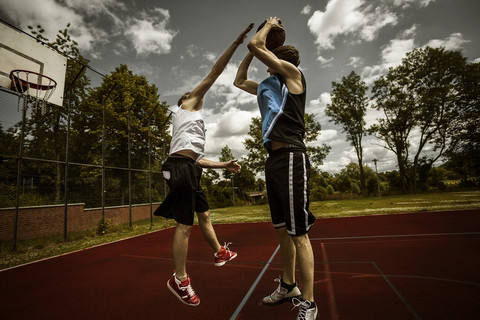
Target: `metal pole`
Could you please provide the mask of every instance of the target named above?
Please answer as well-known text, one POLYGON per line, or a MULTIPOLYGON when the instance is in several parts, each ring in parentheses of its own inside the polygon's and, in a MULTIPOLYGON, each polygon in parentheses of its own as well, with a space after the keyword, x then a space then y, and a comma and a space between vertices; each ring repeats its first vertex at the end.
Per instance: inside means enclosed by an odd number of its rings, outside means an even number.
MULTIPOLYGON (((13 251, 16 251, 17 247, 17 236, 18 222, 20 199, 20 192, 22 169, 22 161, 24 153, 24 143, 25 125, 26 119, 27 101, 27 97, 23 96, 22 124, 21 128, 20 137, 20 141, 19 154, 17 162, 17 179, 16 194, 15 215, 14 219, 13 242, 13 251)), ((21 97, 19 95, 19 100, 21 97)))
POLYGON ((84 71, 86 67, 84 64, 81 68, 74 79, 70 84, 68 88, 69 98, 68 102, 67 117, 67 132, 66 136, 65 157, 65 165, 64 188, 64 241, 66 241, 68 236, 68 189, 69 167, 69 142, 71 119, 71 102, 72 98, 73 86, 80 76, 84 71))
POLYGON ((136 102, 137 96, 128 110, 128 144, 127 149, 128 147, 128 184, 129 212, 129 223, 130 229, 132 226, 132 203, 131 184, 131 179, 132 179, 131 175, 132 171, 131 164, 131 118, 130 114, 132 109, 136 102))
POLYGON ((152 196, 152 179, 151 158, 151 117, 149 117, 148 120, 148 173, 149 193, 150 214, 150 216, 151 228, 153 225, 153 217, 152 196))
POLYGON ((233 174, 231 178, 232 188, 232 193, 233 205, 235 208, 235 190, 234 183, 234 179, 233 174))
POLYGON ((67 132, 66 136, 65 157, 65 165, 64 188, 64 241, 68 240, 67 239, 68 213, 68 188, 69 166, 69 139, 70 131, 71 109, 71 90, 70 93, 70 97, 68 102, 67 117, 67 132))
POLYGON ((106 102, 116 86, 116 82, 114 84, 108 93, 103 102, 103 110, 102 131, 102 184, 101 198, 102 216, 102 221, 106 220, 105 219, 105 191, 106 193, 105 186, 105 160, 106 138, 106 102))
POLYGON ((378 196, 380 197, 381 195, 379 181, 378 177, 377 164, 377 159, 373 159, 374 165, 375 163, 375 168, 377 183, 377 188, 378 196))

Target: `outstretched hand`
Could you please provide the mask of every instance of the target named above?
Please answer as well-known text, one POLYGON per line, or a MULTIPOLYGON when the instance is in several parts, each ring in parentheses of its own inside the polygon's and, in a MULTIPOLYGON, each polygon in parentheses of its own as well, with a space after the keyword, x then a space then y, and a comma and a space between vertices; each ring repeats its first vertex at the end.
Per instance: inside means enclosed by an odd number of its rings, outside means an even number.
POLYGON ((241 165, 237 163, 238 160, 234 159, 236 160, 231 160, 228 162, 227 162, 225 167, 228 171, 236 173, 239 173, 241 170, 241 165))
POLYGON ((272 25, 272 29, 284 29, 284 28, 281 23, 281 20, 279 18, 275 17, 270 17, 270 18, 266 20, 266 24, 267 23, 271 25, 272 25))
POLYGON ((243 43, 243 42, 246 38, 249 31, 254 27, 254 23, 250 23, 250 25, 244 30, 242 32, 238 37, 236 40, 239 44, 243 43))

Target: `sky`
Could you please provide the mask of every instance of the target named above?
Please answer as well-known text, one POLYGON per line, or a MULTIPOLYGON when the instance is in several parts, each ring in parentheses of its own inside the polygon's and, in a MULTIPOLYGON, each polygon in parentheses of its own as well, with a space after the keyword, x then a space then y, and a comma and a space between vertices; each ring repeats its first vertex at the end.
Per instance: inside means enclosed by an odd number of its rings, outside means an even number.
MULTIPOLYGON (((327 145, 332 148, 320 169, 332 173, 338 172, 350 162, 357 162, 355 151, 346 139, 341 127, 333 123, 325 114, 325 108, 329 104, 333 81, 339 82, 353 70, 370 86, 377 77, 387 74, 388 68, 398 66, 407 52, 426 46, 437 47, 442 46, 449 50, 460 50, 470 62, 480 62, 479 24, 480 0, 283 0, 175 0, 0 0, 0 19, 28 32, 27 26, 39 24, 45 29, 45 35, 53 40, 58 31, 69 23, 72 36, 78 43, 82 55, 90 61, 90 67, 104 74, 108 74, 121 64, 127 65, 135 74, 144 75, 148 81, 158 87, 161 101, 165 101, 173 107, 182 94, 193 89, 208 74, 216 60, 251 21, 258 26, 265 18, 278 16, 286 30, 286 44, 292 44, 300 51, 300 68, 305 75, 307 83, 307 99, 306 112, 313 114, 322 127, 318 140, 310 145, 327 145)), ((217 160, 223 147, 227 144, 236 158, 243 158, 247 152, 242 143, 247 138, 251 119, 260 115, 255 96, 243 92, 232 85, 238 66, 248 50, 245 43, 239 47, 222 74, 205 97, 204 112, 207 131, 206 158, 217 160)), ((363 139, 364 163, 374 169, 373 159, 377 159, 378 172, 397 170, 394 154, 384 148, 381 140, 368 136, 363 139)), ((248 77, 260 81, 269 76, 266 67, 254 59, 248 77)), ((367 127, 382 115, 377 111, 368 110, 366 118, 367 127)), ((416 138, 412 137, 412 147, 416 147, 416 138)), ((253 31, 246 40, 251 39, 253 31)))

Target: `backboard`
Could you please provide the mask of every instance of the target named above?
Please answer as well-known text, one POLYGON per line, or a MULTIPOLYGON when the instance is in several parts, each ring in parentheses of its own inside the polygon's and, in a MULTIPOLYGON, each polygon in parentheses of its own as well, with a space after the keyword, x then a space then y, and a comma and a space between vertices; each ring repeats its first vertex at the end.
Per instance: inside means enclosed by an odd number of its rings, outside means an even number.
POLYGON ((45 46, 38 42, 33 38, 3 23, 0 23, 0 86, 10 89, 12 82, 9 76, 11 71, 19 69, 32 71, 49 77, 53 79, 57 82, 57 87, 48 101, 49 102, 59 106, 63 106, 63 100, 67 60, 66 57, 45 46))

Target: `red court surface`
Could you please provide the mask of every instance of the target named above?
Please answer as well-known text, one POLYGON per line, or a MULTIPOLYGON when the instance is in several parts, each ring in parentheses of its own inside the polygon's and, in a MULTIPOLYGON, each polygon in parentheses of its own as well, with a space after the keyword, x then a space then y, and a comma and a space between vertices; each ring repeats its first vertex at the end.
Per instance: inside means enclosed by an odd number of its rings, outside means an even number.
MULTIPOLYGON (((297 312, 289 302, 271 308, 261 304, 262 297, 272 292, 278 283, 273 281, 281 274, 280 256, 275 234, 270 223, 245 223, 241 224, 220 224, 215 226, 219 240, 232 242, 231 249, 238 252, 238 257, 221 268, 213 266, 213 255, 196 225, 191 234, 187 269, 192 279, 192 284, 202 302, 196 309, 183 305, 167 289, 166 282, 172 273, 171 248, 173 228, 25 265, 0 272, 0 319, 277 319, 295 319, 297 312)), ((315 256, 315 295, 322 319, 480 319, 480 210, 470 210, 429 213, 401 214, 343 218, 318 219, 310 234, 315 256)))

